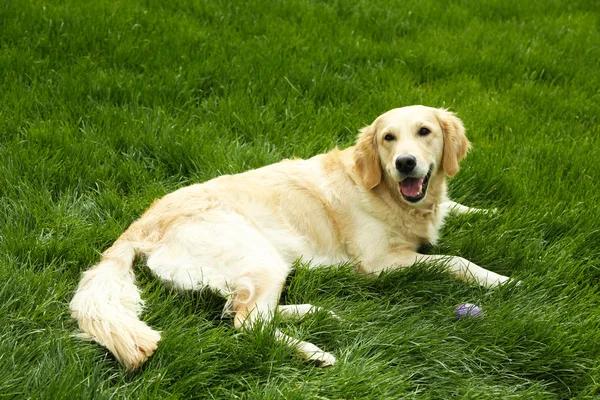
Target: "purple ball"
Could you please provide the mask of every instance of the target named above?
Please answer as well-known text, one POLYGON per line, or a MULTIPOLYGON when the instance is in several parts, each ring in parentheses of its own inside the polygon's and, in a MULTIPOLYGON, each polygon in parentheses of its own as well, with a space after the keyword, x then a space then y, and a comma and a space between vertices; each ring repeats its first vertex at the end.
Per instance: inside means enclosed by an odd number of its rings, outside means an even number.
POLYGON ((483 317, 484 314, 480 307, 474 304, 466 303, 458 305, 455 309, 455 315, 457 320, 467 317, 483 317))

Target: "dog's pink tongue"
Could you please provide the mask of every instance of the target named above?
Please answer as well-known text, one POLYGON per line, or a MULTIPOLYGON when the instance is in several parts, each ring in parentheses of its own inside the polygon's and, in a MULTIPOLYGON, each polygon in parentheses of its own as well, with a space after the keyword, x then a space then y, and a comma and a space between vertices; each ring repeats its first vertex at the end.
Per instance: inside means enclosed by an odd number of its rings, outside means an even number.
POLYGON ((405 196, 409 197, 413 197, 418 196, 421 192, 421 187, 425 178, 407 178, 402 181, 400 185, 401 187, 401 191, 405 196))

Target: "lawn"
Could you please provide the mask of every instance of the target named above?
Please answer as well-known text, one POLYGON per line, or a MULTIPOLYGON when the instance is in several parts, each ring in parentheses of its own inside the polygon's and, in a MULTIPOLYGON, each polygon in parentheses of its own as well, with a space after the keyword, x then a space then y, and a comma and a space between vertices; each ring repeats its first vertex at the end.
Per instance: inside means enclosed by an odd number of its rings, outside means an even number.
POLYGON ((109 0, 83 1, 3 0, 0 7, 0 398, 63 399, 88 398, 393 399, 500 398, 555 399, 600 397, 600 84, 600 8, 596 0, 516 0, 446 1, 421 0, 289 1, 109 0), (102 346, 76 339, 77 326, 67 308, 81 274, 154 199, 185 185, 265 165, 289 157, 305 157, 352 144, 359 129, 387 109, 414 104, 450 108, 462 118, 474 148, 449 186, 453 198, 471 206, 498 208, 497 214, 450 217, 438 245, 424 251, 462 256, 496 272, 522 280, 521 286, 488 290, 461 282, 434 266, 416 266, 375 279, 352 274, 350 265, 314 270, 299 262, 283 294, 282 303, 310 303, 331 309, 342 318, 341 322, 323 313, 297 321, 278 321, 284 332, 310 341, 338 356, 339 364, 325 370, 306 364, 273 338, 271 328, 242 335, 221 312, 224 301, 208 292, 180 294, 157 281, 140 261, 135 272, 147 306, 143 319, 164 334, 158 351, 140 371, 128 374, 102 346), (486 318, 453 321, 454 306, 468 301, 482 306, 486 318))

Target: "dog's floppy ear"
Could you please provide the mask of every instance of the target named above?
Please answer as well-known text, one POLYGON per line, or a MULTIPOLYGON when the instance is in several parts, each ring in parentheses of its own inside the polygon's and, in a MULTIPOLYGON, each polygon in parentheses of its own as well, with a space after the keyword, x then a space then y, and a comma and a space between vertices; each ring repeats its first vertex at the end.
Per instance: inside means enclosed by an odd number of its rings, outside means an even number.
POLYGON ((377 148, 375 134, 376 130, 372 125, 363 128, 360 132, 357 141, 354 156, 355 170, 362 180, 364 185, 370 190, 372 189, 380 183, 382 178, 382 173, 377 148))
POLYGON ((465 157, 470 148, 470 144, 465 134, 465 130, 461 120, 453 113, 444 109, 438 109, 438 119, 443 132, 443 137, 444 143, 443 147, 442 166, 446 174, 450 177, 454 176, 459 171, 459 161, 465 157))

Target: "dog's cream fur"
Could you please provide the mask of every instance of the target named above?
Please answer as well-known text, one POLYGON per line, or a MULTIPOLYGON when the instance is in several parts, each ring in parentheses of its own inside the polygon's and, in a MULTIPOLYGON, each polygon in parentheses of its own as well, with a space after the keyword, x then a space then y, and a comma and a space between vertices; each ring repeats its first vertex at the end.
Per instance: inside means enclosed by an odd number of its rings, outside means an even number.
MULTIPOLYGON (((356 145, 344 150, 336 150, 305 160, 288 160, 237 175, 225 176, 177 190, 159 200, 104 253, 100 262, 84 274, 70 307, 84 334, 105 346, 129 369, 137 369, 156 349, 161 335, 139 319, 143 303, 135 283, 132 265, 136 255, 144 255, 151 271, 182 290, 209 288, 229 299, 228 304, 233 313, 235 327, 249 328, 258 317, 268 321, 274 313, 304 315, 318 309, 310 305, 277 306, 283 286, 295 260, 310 260, 313 265, 332 265, 344 262, 359 262, 358 271, 374 275, 385 269, 406 267, 416 262, 442 262, 459 277, 488 286, 499 284, 509 279, 486 270, 460 257, 418 254, 419 245, 435 242, 446 214, 450 211, 464 212, 479 211, 449 201, 446 196, 445 175, 452 176, 458 171, 458 162, 466 155, 469 145, 461 121, 448 111, 421 106, 390 110, 361 131, 356 145), (419 178, 432 171, 425 197, 416 203, 409 202, 402 195, 399 182, 407 177, 396 168, 396 158, 411 154, 417 162, 413 174, 419 178), (421 136, 419 129, 426 127, 430 133, 421 136)), ((276 330, 277 337, 297 350, 301 356, 325 366, 335 364, 334 356, 309 343, 296 340, 276 330)))

